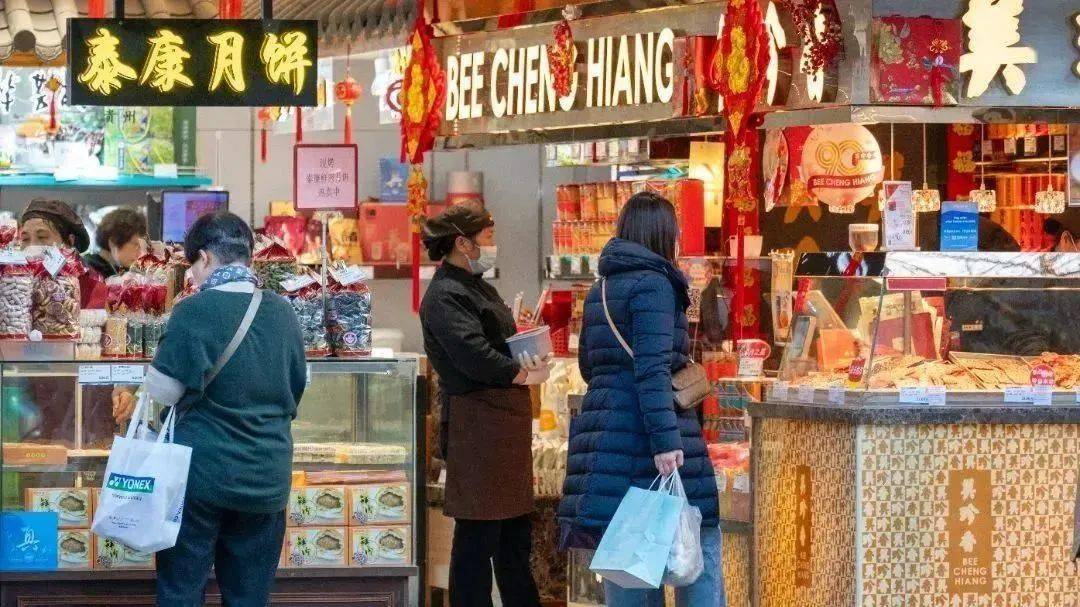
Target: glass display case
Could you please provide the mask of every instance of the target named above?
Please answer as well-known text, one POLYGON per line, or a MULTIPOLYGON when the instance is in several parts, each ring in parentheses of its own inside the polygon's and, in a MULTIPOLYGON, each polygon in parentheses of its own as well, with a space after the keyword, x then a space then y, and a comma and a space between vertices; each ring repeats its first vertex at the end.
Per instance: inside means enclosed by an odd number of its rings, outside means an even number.
POLYGON ((1080 378, 1080 253, 891 252, 887 253, 811 253, 802 255, 795 272, 794 309, 791 338, 785 349, 771 399, 834 403, 962 402, 1075 402, 1080 378))
MULTIPOLYGON (((389 596, 395 606, 406 602, 408 578, 417 575, 416 558, 424 547, 417 529, 416 389, 418 360, 402 358, 381 360, 311 361, 308 365, 309 383, 293 425, 294 451, 293 485, 286 513, 287 528, 276 590, 282 595, 349 591, 358 596, 389 596), (311 586, 311 578, 326 578, 327 584, 311 586)), ((13 604, 21 582, 28 593, 43 580, 67 580, 73 592, 84 593, 98 581, 115 581, 115 570, 127 570, 124 580, 144 582, 146 604, 153 604, 153 555, 136 552, 90 533, 93 512, 113 437, 125 429, 111 414, 114 386, 141 384, 146 362, 87 362, 0 362, 0 441, 2 448, 0 483, 0 580, 5 581, 0 605, 13 604)), ((293 599, 275 598, 274 604, 290 604, 293 599)))

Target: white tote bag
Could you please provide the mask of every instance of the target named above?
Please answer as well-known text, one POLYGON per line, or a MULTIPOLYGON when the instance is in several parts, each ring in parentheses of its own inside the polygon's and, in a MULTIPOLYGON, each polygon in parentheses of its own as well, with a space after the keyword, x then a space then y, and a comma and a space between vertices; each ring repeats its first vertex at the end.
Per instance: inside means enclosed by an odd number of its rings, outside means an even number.
POLYGON ((149 411, 148 398, 144 392, 139 398, 125 437, 116 436, 114 440, 91 530, 97 535, 112 539, 140 552, 154 552, 174 547, 180 527, 184 498, 191 457, 191 447, 173 444, 176 416, 175 407, 171 408, 160 433, 155 437, 147 431, 149 411))

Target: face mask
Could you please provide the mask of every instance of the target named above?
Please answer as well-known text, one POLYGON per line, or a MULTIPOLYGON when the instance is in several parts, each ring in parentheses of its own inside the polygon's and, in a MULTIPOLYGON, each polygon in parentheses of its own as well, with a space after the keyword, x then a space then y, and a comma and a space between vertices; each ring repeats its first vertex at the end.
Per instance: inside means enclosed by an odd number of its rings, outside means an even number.
POLYGON ((478 246, 480 256, 475 260, 467 257, 468 263, 472 272, 478 275, 483 274, 495 267, 497 252, 497 246, 478 246))

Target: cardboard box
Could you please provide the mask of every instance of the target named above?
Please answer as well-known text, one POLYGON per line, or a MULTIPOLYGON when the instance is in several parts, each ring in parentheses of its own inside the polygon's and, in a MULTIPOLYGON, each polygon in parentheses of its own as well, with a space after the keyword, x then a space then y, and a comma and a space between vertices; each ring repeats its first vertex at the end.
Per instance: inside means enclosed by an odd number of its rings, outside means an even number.
POLYGON ((348 525, 368 525, 388 523, 411 523, 411 504, 409 486, 403 483, 389 483, 352 486, 348 488, 349 514, 348 525))
POLYGON ((297 568, 338 567, 348 565, 348 542, 347 527, 294 527, 287 529, 282 554, 281 566, 297 568))
POLYGON ((398 526, 360 527, 349 528, 350 539, 349 562, 350 566, 398 565, 406 565, 412 562, 411 526, 398 526))
POLYGON ((68 464, 68 449, 62 445, 55 445, 24 443, 3 443, 0 451, 4 465, 15 466, 32 465, 55 466, 62 466, 68 464))
MULTIPOLYGON (((367 264, 411 264, 411 236, 406 203, 362 203, 360 207, 361 239, 363 258, 367 264)), ((445 205, 431 204, 428 207, 428 217, 436 216, 446 209, 445 205)))
POLYGON ((287 525, 292 526, 336 526, 345 525, 348 517, 349 507, 346 486, 305 486, 291 488, 287 511, 287 525))
POLYGON ((94 561, 94 537, 88 529, 62 529, 57 532, 57 541, 58 569, 66 569, 87 570, 92 568, 94 561))
POLYGON ((94 535, 94 561, 93 569, 110 570, 120 569, 137 570, 151 570, 155 568, 155 556, 151 553, 139 552, 114 540, 94 535))
POLYGON ((58 516, 60 528, 90 528, 93 516, 93 501, 90 488, 29 488, 24 491, 24 508, 30 512, 55 512, 58 516))

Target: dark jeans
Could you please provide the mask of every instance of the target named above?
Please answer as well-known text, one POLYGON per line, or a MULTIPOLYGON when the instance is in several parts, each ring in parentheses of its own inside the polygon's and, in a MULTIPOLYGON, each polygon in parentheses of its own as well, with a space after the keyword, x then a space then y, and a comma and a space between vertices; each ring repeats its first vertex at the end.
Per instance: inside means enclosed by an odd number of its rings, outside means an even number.
POLYGON ((285 530, 285 513, 265 514, 247 513, 223 509, 189 498, 186 504, 176 547, 157 553, 157 605, 168 607, 201 607, 204 603, 205 586, 212 567, 215 572, 224 607, 264 607, 268 605, 271 589, 279 562, 285 530))
POLYGON ((502 602, 506 607, 540 607, 539 594, 530 570, 531 524, 528 515, 512 519, 487 521, 456 519, 450 566, 449 587, 451 607, 492 607, 492 563, 502 602))

